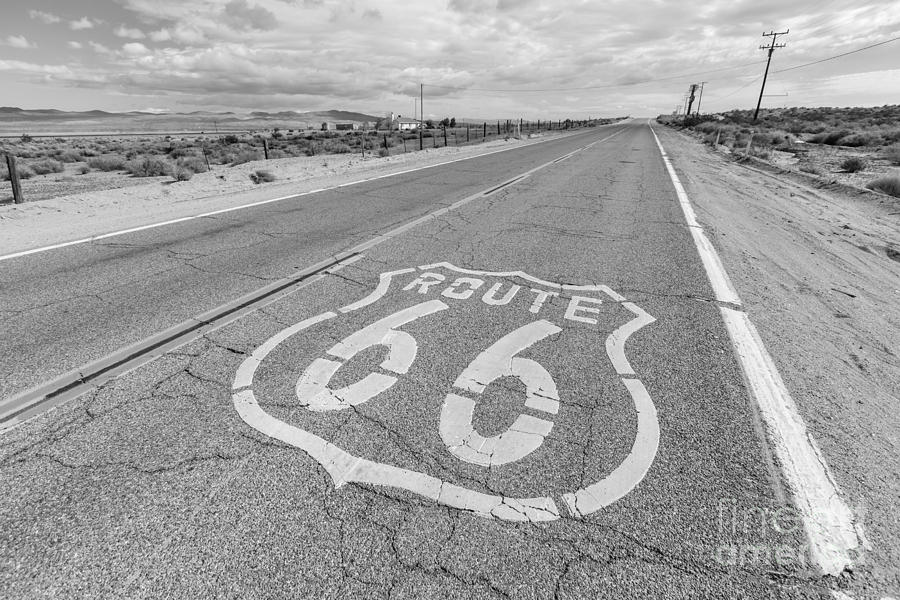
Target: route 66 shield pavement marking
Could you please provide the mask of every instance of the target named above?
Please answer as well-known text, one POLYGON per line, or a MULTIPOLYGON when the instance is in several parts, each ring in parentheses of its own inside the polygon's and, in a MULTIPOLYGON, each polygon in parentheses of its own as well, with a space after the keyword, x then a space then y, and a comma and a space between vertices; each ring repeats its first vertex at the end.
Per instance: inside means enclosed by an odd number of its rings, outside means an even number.
MULTIPOLYGON (((302 450, 325 468, 337 488, 350 481, 404 489, 455 508, 510 521, 551 521, 564 516, 553 496, 513 497, 481 492, 424 473, 358 457, 315 434, 277 418, 261 407, 252 387, 258 366, 282 343, 322 323, 373 305, 385 297, 396 283, 405 292, 432 299, 417 298, 415 303, 376 321, 345 337, 305 368, 294 389, 300 406, 312 412, 342 411, 368 402, 377 402, 415 363, 419 342, 401 327, 415 321, 453 313, 450 303, 479 302, 489 306, 506 306, 517 294, 532 294, 528 311, 538 318, 548 297, 571 295, 562 320, 595 327, 602 302, 616 303, 634 316, 605 338, 605 353, 635 406, 637 429, 630 452, 612 471, 599 480, 558 496, 568 516, 585 517, 627 495, 646 475, 655 458, 659 442, 659 428, 655 405, 626 357, 627 338, 656 320, 635 304, 604 285, 575 286, 548 282, 519 271, 497 272, 467 270, 445 262, 381 273, 377 287, 367 296, 346 306, 311 317, 283 330, 265 341, 239 366, 233 384, 233 403, 241 418, 255 430, 302 450), (330 388, 331 377, 360 351, 375 346, 385 346, 389 353, 380 366, 382 371, 339 389, 330 388), (486 286, 490 280, 517 281, 502 292, 503 281, 486 286)), ((553 375, 537 361, 515 355, 561 332, 560 324, 541 317, 511 331, 479 353, 458 376, 444 398, 438 429, 448 451, 460 460, 491 469, 520 460, 541 446, 552 430, 561 401, 553 375), (522 413, 506 431, 494 436, 483 436, 473 427, 472 416, 479 395, 500 377, 518 378, 525 388, 524 407, 541 416, 522 413)))

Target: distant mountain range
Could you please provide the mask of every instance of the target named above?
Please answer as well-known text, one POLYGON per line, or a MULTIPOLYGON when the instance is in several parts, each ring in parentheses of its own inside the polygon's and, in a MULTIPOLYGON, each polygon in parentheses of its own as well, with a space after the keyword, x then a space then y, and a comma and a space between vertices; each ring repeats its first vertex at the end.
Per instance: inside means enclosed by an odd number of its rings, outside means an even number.
POLYGON ((133 118, 169 120, 196 120, 200 118, 208 120, 227 121, 293 120, 302 121, 322 121, 326 120, 352 122, 376 121, 383 117, 348 111, 334 110, 305 112, 283 111, 273 113, 254 111, 243 115, 232 112, 220 112, 198 111, 187 113, 161 113, 138 111, 119 113, 99 110, 81 111, 64 111, 53 109, 23 109, 16 107, 0 107, 0 121, 74 121, 133 118))

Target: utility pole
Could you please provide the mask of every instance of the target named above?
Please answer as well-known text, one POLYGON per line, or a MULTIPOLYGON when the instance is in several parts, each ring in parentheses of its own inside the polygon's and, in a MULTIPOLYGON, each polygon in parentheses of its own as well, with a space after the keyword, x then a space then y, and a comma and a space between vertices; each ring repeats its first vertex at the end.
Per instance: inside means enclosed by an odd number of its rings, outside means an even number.
POLYGON ((423 139, 424 117, 424 107, 423 103, 424 93, 424 84, 420 83, 420 95, 419 108, 420 114, 419 137, 419 147, 420 151, 423 150, 423 139))
POLYGON ((704 86, 706 82, 704 81, 700 83, 700 95, 698 99, 696 113, 698 117, 700 114, 700 106, 702 99, 702 97, 704 86))
POLYGON ((755 122, 758 116, 765 87, 767 76, 769 69, 773 52, 775 48, 780 48, 785 47, 785 44, 776 44, 777 37, 781 35, 786 35, 789 33, 789 29, 783 32, 774 32, 774 30, 767 33, 762 34, 763 37, 772 37, 771 43, 767 46, 763 45, 759 46, 759 49, 768 50, 768 56, 767 65, 765 70, 762 84, 758 102, 754 115, 753 120, 755 122))
POLYGON ((688 101, 685 113, 685 120, 689 117, 691 113, 691 108, 695 99, 695 93, 698 87, 698 84, 691 84, 689 90, 688 101))

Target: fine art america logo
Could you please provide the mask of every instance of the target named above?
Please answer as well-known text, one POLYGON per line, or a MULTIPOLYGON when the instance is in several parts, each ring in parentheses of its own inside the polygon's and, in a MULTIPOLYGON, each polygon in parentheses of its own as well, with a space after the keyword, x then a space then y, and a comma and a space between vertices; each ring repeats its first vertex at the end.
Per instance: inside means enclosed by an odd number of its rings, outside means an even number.
POLYGON ((296 323, 263 342, 239 367, 233 385, 233 402, 243 421, 262 433, 302 450, 325 468, 337 487, 349 482, 388 486, 419 494, 442 504, 496 518, 518 521, 543 521, 588 515, 624 496, 642 480, 656 456, 660 431, 653 402, 625 353, 629 336, 655 320, 647 312, 604 285, 579 286, 550 283, 520 272, 488 272, 460 269, 447 262, 383 273, 375 290, 360 300, 296 323), (318 420, 391 403, 401 406, 425 387, 430 395, 414 407, 434 406, 432 422, 447 457, 477 469, 502 470, 536 455, 586 392, 582 386, 589 370, 604 371, 606 382, 624 402, 635 432, 614 466, 581 487, 540 495, 499 495, 466 483, 366 457, 346 439, 338 446, 336 430, 318 426, 318 420), (517 380, 517 385, 504 387, 507 395, 515 393, 519 413, 508 428, 494 435, 480 433, 476 415, 479 400, 508 380, 517 380), (262 373, 290 372, 290 344, 298 352, 312 352, 297 365, 291 390, 277 392, 262 373), (358 356, 370 356, 373 348, 384 358, 376 369, 349 384, 341 375, 358 356), (429 386, 410 387, 429 376, 429 386), (446 379, 435 387, 434 377, 446 379))

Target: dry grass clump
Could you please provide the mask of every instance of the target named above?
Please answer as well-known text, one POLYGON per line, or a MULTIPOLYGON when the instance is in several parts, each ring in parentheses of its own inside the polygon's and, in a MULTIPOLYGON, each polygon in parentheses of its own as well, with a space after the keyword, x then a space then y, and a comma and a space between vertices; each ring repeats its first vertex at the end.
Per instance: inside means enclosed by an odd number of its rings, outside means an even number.
POLYGON ((74 150, 58 150, 54 155, 55 159, 61 162, 66 163, 82 162, 84 159, 81 153, 74 150))
MULTIPOLYGON (((36 174, 29 166, 26 165, 22 166, 17 166, 16 171, 20 180, 29 179, 35 176, 36 174)), ((0 177, 3 181, 9 181, 10 179, 8 169, 4 161, 2 169, 2 177, 0 177)))
POLYGON ((233 155, 232 156, 229 165, 233 167, 242 164, 254 161, 261 160, 263 157, 261 153, 257 150, 245 150, 233 155))
POLYGON ((895 144, 885 148, 883 152, 883 156, 893 165, 900 165, 900 144, 895 144))
POLYGON ((150 177, 163 176, 171 174, 173 170, 171 163, 161 158, 154 156, 145 156, 136 160, 128 162, 125 169, 134 177, 150 177))
POLYGON ((190 169, 183 166, 177 165, 172 169, 172 176, 175 181, 188 181, 194 176, 194 172, 190 169))
POLYGON ((900 197, 900 176, 885 176, 869 182, 866 186, 869 189, 879 191, 895 197, 900 197))
POLYGON ((248 175, 254 184, 259 184, 264 183, 276 181, 276 177, 270 172, 266 170, 258 170, 248 175))
POLYGON ((843 170, 847 172, 854 173, 862 171, 867 167, 866 162, 862 159, 858 157, 850 157, 841 162, 840 166, 843 170))
POLYGON ((45 175, 51 173, 60 173, 64 171, 64 166, 61 162, 47 158, 29 163, 28 166, 35 175, 45 175))
POLYGON ((208 171, 206 162, 202 157, 194 156, 186 156, 178 159, 176 162, 176 167, 189 170, 193 173, 203 173, 208 171))
POLYGON ((105 155, 87 159, 87 165, 91 168, 103 171, 121 171, 126 169, 126 162, 122 157, 111 155, 105 155))
POLYGON ((799 170, 802 172, 811 174, 816 175, 822 175, 823 173, 821 169, 815 165, 810 163, 804 163, 799 166, 799 170))
POLYGON ((334 154, 338 154, 349 153, 353 152, 353 148, 349 145, 345 143, 340 142, 331 140, 327 140, 324 144, 324 149, 325 153, 334 154))
POLYGON ((837 145, 840 140, 851 135, 851 132, 847 130, 840 130, 836 131, 832 131, 817 133, 806 140, 810 143, 822 144, 829 145, 837 145))

